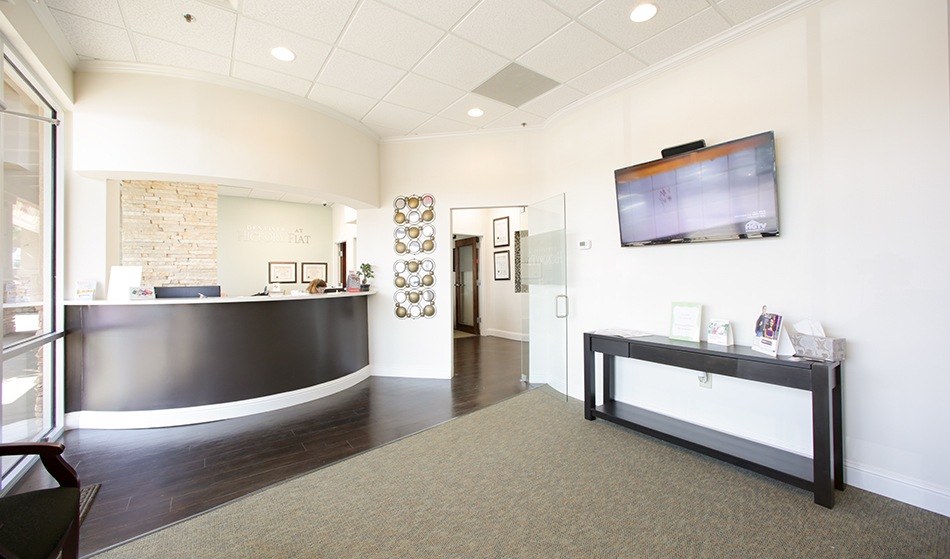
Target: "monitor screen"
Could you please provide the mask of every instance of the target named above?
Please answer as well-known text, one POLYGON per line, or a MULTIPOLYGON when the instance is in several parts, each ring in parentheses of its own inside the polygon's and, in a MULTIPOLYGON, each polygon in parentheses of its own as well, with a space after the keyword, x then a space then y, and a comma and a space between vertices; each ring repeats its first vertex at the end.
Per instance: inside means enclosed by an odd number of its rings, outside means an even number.
POLYGON ((155 298, 187 298, 210 297, 220 297, 221 293, 220 286, 167 286, 163 287, 155 287, 155 298))
POLYGON ((621 241, 622 246, 640 246, 653 244, 778 236, 779 232, 774 134, 772 131, 617 170, 615 177, 621 241))

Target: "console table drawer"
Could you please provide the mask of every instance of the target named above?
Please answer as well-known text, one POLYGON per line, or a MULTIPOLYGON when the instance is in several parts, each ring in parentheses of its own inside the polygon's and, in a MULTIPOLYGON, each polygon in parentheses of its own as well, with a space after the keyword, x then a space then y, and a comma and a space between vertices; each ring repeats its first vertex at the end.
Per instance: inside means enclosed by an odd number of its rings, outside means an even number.
POLYGON ((598 338, 591 338, 591 350, 597 352, 607 355, 626 357, 630 357, 630 345, 626 341, 616 340, 610 340, 598 338))
POLYGON ((630 357, 637 359, 705 372, 736 376, 737 360, 733 358, 697 353, 686 351, 672 352, 665 348, 643 346, 631 347, 630 357))
POLYGON ((750 380, 805 390, 811 390, 811 369, 780 365, 773 363, 765 363, 745 360, 738 363, 737 377, 750 380))

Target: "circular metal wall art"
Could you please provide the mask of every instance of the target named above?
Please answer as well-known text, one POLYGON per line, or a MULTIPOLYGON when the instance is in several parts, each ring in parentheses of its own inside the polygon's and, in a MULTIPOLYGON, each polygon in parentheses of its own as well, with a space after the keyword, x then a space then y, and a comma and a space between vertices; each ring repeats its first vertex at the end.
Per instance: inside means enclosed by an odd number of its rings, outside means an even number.
POLYGON ((394 274, 393 285, 397 290, 394 296, 396 318, 430 318, 436 314, 435 291, 431 288, 435 283, 435 261, 430 258, 419 259, 405 256, 432 253, 435 249, 435 228, 433 223, 435 216, 435 198, 430 194, 397 196, 393 202, 394 222, 397 226, 394 230, 394 251, 403 258, 397 259, 393 266, 394 274))

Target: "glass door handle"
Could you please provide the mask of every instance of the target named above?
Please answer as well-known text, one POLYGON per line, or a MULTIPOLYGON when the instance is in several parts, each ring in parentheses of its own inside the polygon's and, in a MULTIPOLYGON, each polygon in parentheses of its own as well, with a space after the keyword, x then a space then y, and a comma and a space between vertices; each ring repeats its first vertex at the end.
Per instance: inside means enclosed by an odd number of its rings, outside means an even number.
POLYGON ((555 296, 555 312, 556 318, 567 318, 569 311, 569 301, 567 296, 563 294, 555 296), (563 298, 563 314, 560 313, 561 306, 559 303, 563 298))

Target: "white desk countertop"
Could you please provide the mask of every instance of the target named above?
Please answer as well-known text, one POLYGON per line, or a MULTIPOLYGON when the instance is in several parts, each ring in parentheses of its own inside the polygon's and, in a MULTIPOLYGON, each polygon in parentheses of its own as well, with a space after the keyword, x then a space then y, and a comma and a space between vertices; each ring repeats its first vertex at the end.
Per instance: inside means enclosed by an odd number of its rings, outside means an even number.
POLYGON ((126 305, 158 305, 181 304, 212 304, 260 302, 299 300, 324 299, 367 296, 377 293, 373 290, 365 292, 339 292, 319 294, 270 296, 207 297, 203 298, 167 298, 132 300, 68 300, 63 303, 68 306, 93 306, 126 305))

